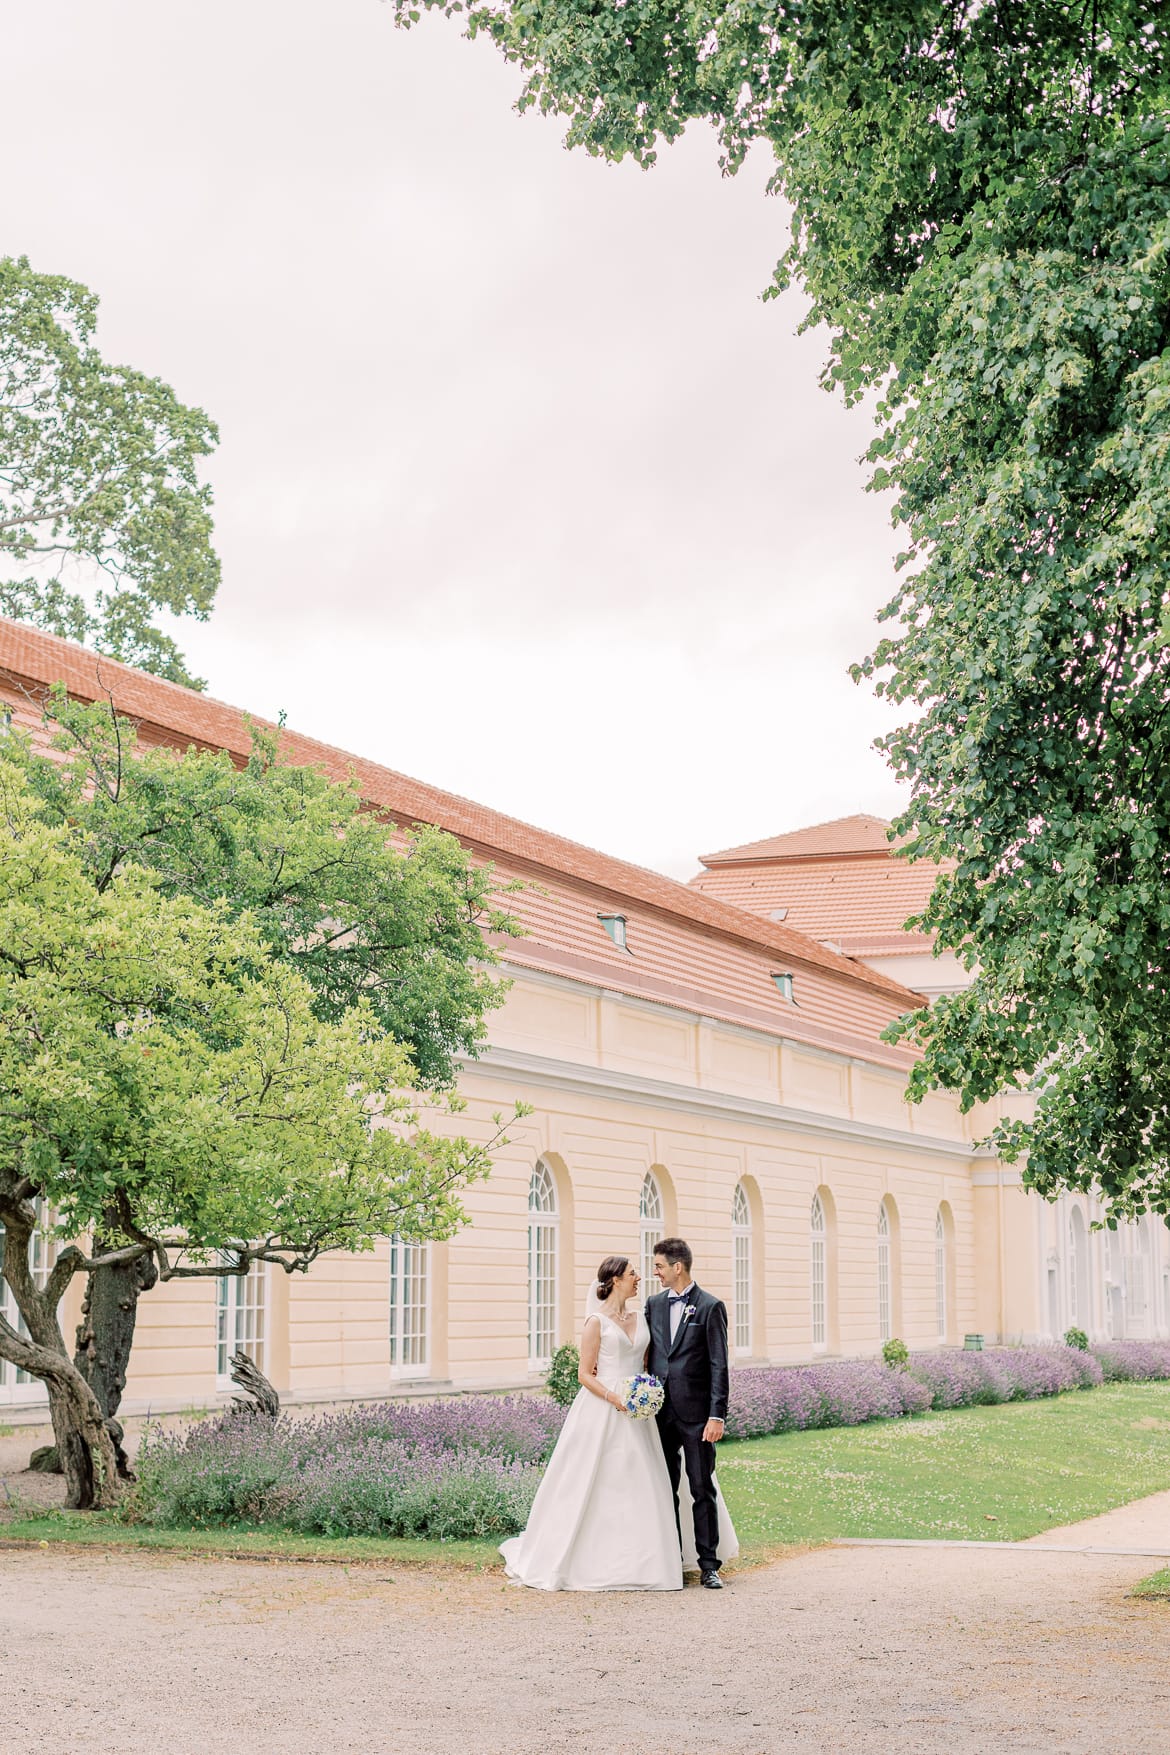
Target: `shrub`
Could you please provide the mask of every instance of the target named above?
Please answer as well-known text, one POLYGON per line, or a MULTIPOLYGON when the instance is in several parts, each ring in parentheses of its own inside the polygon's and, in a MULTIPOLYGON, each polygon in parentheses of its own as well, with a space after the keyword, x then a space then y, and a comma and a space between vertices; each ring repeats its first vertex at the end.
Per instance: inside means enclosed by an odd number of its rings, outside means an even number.
POLYGON ((911 1355, 907 1371, 930 1390, 934 1409, 991 1404, 1050 1396, 1069 1389, 1094 1387, 1103 1380, 1096 1359, 1066 1346, 992 1348, 976 1354, 949 1350, 911 1355))
POLYGON ((578 1376, 579 1362, 579 1349, 571 1343, 559 1347, 553 1356, 546 1380, 546 1389, 555 1402, 564 1407, 570 1406, 575 1399, 580 1388, 578 1376))
POLYGON ((233 1411, 177 1435, 148 1431, 139 1456, 138 1514, 154 1524, 197 1526, 273 1522, 302 1532, 341 1535, 425 1536, 440 1539, 509 1535, 523 1528, 540 1476, 564 1420, 564 1410, 542 1397, 469 1397, 423 1402, 390 1402, 330 1416, 260 1421, 233 1411))
POLYGON ((1069 1328, 1064 1335, 1064 1346, 1082 1351, 1087 1351, 1089 1347, 1088 1337, 1084 1330, 1074 1326, 1069 1328))
MULTIPOLYGON (((386 1402, 327 1416, 262 1420, 234 1410, 171 1435, 149 1428, 138 1458, 138 1487, 129 1512, 155 1524, 185 1526, 275 1523, 304 1533, 428 1537, 435 1539, 498 1538, 523 1529, 545 1464, 565 1421, 565 1408, 551 1395, 386 1402)), ((821 1427, 849 1426, 926 1411, 1041 1397, 1111 1381, 1170 1379, 1170 1342, 1130 1341, 1089 1346, 999 1347, 972 1354, 951 1349, 909 1355, 902 1370, 865 1359, 792 1367, 733 1368, 726 1437, 740 1439, 821 1427)), ((570 1348, 561 1348, 548 1378, 568 1379, 570 1348)))
POLYGON ((904 1341, 897 1338, 891 1338, 884 1343, 881 1350, 881 1356, 886 1366, 892 1370, 904 1369, 909 1358, 909 1351, 904 1341))
POLYGON ((728 1438, 746 1438, 820 1427, 855 1425, 878 1419, 925 1411, 930 1405, 929 1393, 911 1378, 870 1361, 843 1361, 803 1367, 745 1367, 732 1370, 729 1411, 725 1429, 728 1438))
POLYGON ((1146 1341, 1119 1341, 1091 1345, 1090 1353, 1099 1363, 1106 1381, 1143 1381, 1170 1378, 1170 1342, 1146 1341))

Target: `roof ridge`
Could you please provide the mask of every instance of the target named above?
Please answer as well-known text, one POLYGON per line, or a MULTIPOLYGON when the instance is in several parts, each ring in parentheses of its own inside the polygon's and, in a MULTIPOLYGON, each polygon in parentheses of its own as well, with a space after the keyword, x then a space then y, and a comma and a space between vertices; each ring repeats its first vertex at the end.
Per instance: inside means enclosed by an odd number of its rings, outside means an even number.
POLYGON ((318 754, 353 772, 368 804, 395 818, 434 824, 479 847, 654 909, 906 1002, 917 1005, 920 995, 856 960, 828 950, 810 936, 769 921, 672 878, 510 816, 224 702, 150 674, 58 636, 0 617, 0 667, 43 687, 58 681, 84 698, 115 697, 100 673, 109 666, 126 682, 117 710, 166 732, 239 755, 247 754, 246 722, 277 731, 290 755, 296 750, 309 762, 318 754), (172 712, 160 720, 151 711, 151 696, 162 692, 172 712), (392 801, 386 782, 415 795, 413 800, 392 801), (52 675, 55 662, 67 667, 71 675, 52 675), (202 710, 209 721, 200 729, 197 721, 202 710), (20 669, 21 649, 31 669, 20 669))
POLYGON ((731 864, 832 857, 847 858, 880 857, 894 853, 898 845, 887 837, 892 824, 889 820, 866 812, 857 812, 800 827, 700 856, 700 864, 704 869, 731 864), (833 834, 848 824, 871 832, 875 829, 886 831, 880 839, 872 836, 854 845, 842 844, 840 837, 833 834))

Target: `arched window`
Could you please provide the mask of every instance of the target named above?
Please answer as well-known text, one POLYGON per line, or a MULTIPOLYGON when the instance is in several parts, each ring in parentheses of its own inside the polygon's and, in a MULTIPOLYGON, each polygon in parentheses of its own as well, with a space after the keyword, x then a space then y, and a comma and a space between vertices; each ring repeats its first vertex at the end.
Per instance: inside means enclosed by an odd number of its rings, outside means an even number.
POLYGON ((947 1317, 948 1301, 947 1244, 946 1228, 941 1207, 936 1213, 934 1237, 935 1307, 935 1333, 939 1342, 946 1342, 948 1329, 947 1317))
POLYGON ((827 1230, 824 1208, 818 1193, 813 1196, 810 1212, 810 1233, 811 1255, 810 1261, 812 1342, 814 1348, 825 1348, 827 1336, 826 1256, 827 1230))
POLYGON ((733 1202, 732 1225, 734 1268, 734 1347, 739 1354, 750 1354, 752 1347, 752 1232, 751 1213, 745 1189, 741 1183, 736 1186, 733 1202))
POLYGON ((531 1174, 528 1203, 529 1217, 528 1240, 529 1277, 529 1358, 532 1369, 540 1369, 550 1362, 556 1343, 556 1319, 557 1289, 556 1282, 558 1211, 555 1184, 548 1166, 539 1160, 531 1174))
POLYGON ((1089 1282, 1088 1237, 1083 1213, 1077 1204, 1070 1208, 1068 1225, 1067 1276, 1069 1319, 1071 1324, 1087 1331, 1089 1324, 1089 1282))
POLYGON ((878 1313, 880 1339, 884 1342, 892 1337, 892 1313, 890 1219, 887 1206, 884 1200, 879 1207, 877 1231, 878 1313))
POLYGON ((429 1260, 429 1244, 409 1241, 393 1236, 390 1241, 389 1335, 391 1370, 398 1375, 424 1375, 428 1368, 429 1260))
POLYGON ((654 1246, 663 1236, 663 1205, 661 1192, 657 1180, 651 1171, 647 1171, 641 1188, 639 1214, 641 1296, 644 1300, 658 1290, 654 1274, 654 1246))

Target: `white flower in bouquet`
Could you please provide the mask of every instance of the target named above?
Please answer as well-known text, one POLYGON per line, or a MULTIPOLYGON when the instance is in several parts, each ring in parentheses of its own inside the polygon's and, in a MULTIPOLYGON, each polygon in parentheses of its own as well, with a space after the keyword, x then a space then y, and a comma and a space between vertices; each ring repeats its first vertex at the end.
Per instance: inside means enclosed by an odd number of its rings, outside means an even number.
POLYGON ((652 1418, 660 1411, 664 1403, 664 1390, 659 1380, 649 1373, 639 1373, 618 1384, 617 1391, 628 1414, 635 1419, 652 1418))

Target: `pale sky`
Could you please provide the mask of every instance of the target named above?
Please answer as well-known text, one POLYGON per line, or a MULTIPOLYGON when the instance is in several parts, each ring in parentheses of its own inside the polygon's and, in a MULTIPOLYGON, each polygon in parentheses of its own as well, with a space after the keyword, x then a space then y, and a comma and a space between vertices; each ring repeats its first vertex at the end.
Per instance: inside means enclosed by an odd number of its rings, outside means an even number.
POLYGON ((900 796, 871 742, 893 717, 845 672, 875 641, 874 613, 891 593, 897 540, 885 504, 864 492, 868 417, 818 389, 825 337, 795 335, 801 300, 760 301, 787 232, 784 208, 763 196, 766 161, 722 181, 712 137, 697 128, 649 173, 564 152, 561 125, 513 111, 520 75, 439 16, 404 34, 376 0, 0 0, 6 63, 0 130, 5 175, 0 250, 84 282, 102 299, 98 341, 107 357, 159 375, 219 422, 222 444, 209 464, 224 582, 210 623, 179 625, 179 643, 214 695, 529 821, 685 879, 701 853, 858 810, 890 816, 900 796))

